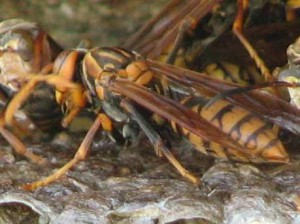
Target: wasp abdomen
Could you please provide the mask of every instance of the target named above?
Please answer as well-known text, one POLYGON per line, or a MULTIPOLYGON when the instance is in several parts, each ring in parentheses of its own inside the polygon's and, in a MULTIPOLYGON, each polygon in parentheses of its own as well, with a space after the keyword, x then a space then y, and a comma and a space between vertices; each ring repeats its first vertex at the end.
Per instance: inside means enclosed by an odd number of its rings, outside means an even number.
POLYGON ((261 83, 263 80, 260 74, 256 68, 257 67, 249 66, 245 67, 233 64, 228 62, 222 61, 218 62, 217 62, 206 65, 202 70, 208 74, 208 75, 217 79, 223 80, 235 83, 237 83, 245 85, 250 84, 261 83))
POLYGON ((278 136, 278 133, 274 131, 273 127, 252 113, 238 106, 231 104, 225 100, 218 100, 210 105, 202 108, 200 115, 206 119, 221 130, 229 135, 233 139, 245 148, 245 152, 251 157, 250 160, 256 162, 288 162, 288 156, 278 136))
POLYGON ((230 137, 241 145, 245 150, 239 150, 225 147, 219 144, 200 137, 177 125, 173 122, 171 122, 172 128, 178 133, 184 136, 194 145, 196 149, 203 153, 219 158, 228 159, 244 162, 282 162, 280 163, 288 162, 289 158, 276 132, 273 127, 255 115, 240 107, 232 104, 225 100, 220 100, 215 102, 208 106, 205 106, 207 100, 200 97, 190 97, 183 100, 181 103, 190 108, 218 128, 222 132, 227 133, 230 137))

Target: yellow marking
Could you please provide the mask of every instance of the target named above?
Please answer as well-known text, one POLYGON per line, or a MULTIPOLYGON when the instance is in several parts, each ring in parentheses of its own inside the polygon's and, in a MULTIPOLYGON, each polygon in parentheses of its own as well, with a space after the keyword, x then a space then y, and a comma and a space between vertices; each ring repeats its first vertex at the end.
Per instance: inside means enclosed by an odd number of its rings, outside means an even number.
MULTIPOLYGON (((237 123, 249 114, 249 112, 238 107, 233 107, 232 109, 224 114, 223 115, 221 119, 222 130, 225 132, 230 132, 234 127, 237 123)), ((237 133, 235 132, 233 132, 231 137, 236 140, 238 139, 237 133)), ((215 119, 212 123, 216 125, 218 125, 219 124, 217 119, 215 119)))
POLYGON ((196 149, 202 153, 207 155, 208 154, 206 150, 203 146, 204 143, 202 138, 192 133, 189 133, 188 140, 193 144, 196 149))
POLYGON ((256 142, 257 146, 256 146, 259 151, 261 151, 266 147, 267 147, 270 142, 275 139, 278 139, 276 135, 273 132, 271 128, 269 129, 268 129, 258 135, 257 136, 257 140, 256 142))
POLYGON ((146 64, 144 62, 140 61, 137 61, 130 64, 126 67, 126 71, 128 75, 129 80, 133 81, 140 85, 145 85, 149 83, 152 80, 153 74, 148 68, 146 64))
POLYGON ((224 62, 223 64, 222 62, 222 66, 225 68, 226 72, 224 72, 225 76, 225 80, 237 82, 243 82, 240 77, 240 67, 234 64, 224 62))
POLYGON ((97 86, 95 89, 98 97, 99 97, 100 100, 104 100, 104 94, 105 96, 104 92, 104 88, 101 86, 97 86))
POLYGON ((210 150, 214 151, 214 152, 213 156, 218 158, 222 158, 227 160, 228 158, 224 150, 224 147, 219 144, 215 142, 209 142, 208 148, 209 146, 210 150))
POLYGON ((171 126, 174 132, 177 132, 175 133, 179 134, 179 130, 178 130, 175 122, 174 121, 170 121, 171 126))
POLYGON ((289 156, 282 145, 281 142, 278 141, 278 144, 268 149, 264 149, 266 150, 262 151, 262 156, 267 159, 265 160, 269 162, 284 163, 288 163, 289 161, 289 156))
POLYGON ((153 76, 152 72, 150 71, 146 71, 148 72, 144 72, 136 81, 137 84, 145 86, 143 85, 146 85, 152 80, 153 76))
POLYGON ((252 116, 251 118, 252 119, 247 122, 244 122, 240 127, 240 132, 242 133, 240 142, 243 142, 246 148, 252 149, 256 151, 256 149, 261 149, 268 143, 270 139, 266 140, 268 139, 262 138, 265 140, 261 142, 258 139, 259 136, 264 136, 266 131, 267 134, 269 131, 269 129, 266 129, 262 132, 258 133, 258 135, 253 136, 254 133, 261 128, 266 125, 263 121, 252 116), (246 143, 246 142, 248 138, 251 138, 251 140, 246 143))
POLYGON ((129 80, 134 81, 137 79, 142 72, 147 70, 148 69, 145 63, 140 61, 136 61, 131 63, 125 68, 127 69, 125 69, 128 75, 129 80))
MULTIPOLYGON (((60 60, 64 59, 63 60, 63 64, 60 64, 59 68, 55 68, 53 70, 60 76, 62 76, 69 81, 73 81, 74 75, 75 73, 76 63, 78 56, 78 52, 74 51, 71 51, 67 56, 62 58, 63 55, 64 57, 64 54, 61 54, 61 56, 57 58, 60 60), (57 71, 55 71, 55 69, 60 69, 57 71)), ((61 87, 56 87, 56 90, 63 92, 67 92, 67 88, 61 87)), ((56 67, 56 65, 54 61, 54 66, 56 67)))
POLYGON ((212 77, 220 80, 224 80, 225 79, 225 75, 223 70, 220 68, 219 68, 217 64, 213 63, 208 65, 207 65, 204 70, 208 75, 212 77))
POLYGON ((97 53, 99 57, 109 58, 119 63, 123 63, 123 59, 117 55, 112 54, 111 52, 101 51, 100 52, 98 51, 97 53))
POLYGON ((205 118, 205 119, 209 121, 220 111, 227 106, 228 106, 229 103, 227 101, 223 100, 218 100, 220 101, 215 102, 211 105, 208 107, 204 107, 201 112, 201 116, 205 118))
POLYGON ((55 93, 56 102, 60 105, 62 105, 63 100, 63 96, 62 92, 56 90, 55 93))
MULTIPOLYGON (((155 123, 159 125, 163 125, 165 123, 165 119, 158 115, 154 113, 151 117, 151 118, 155 123)), ((172 122, 171 123, 172 125, 172 122)))
POLYGON ((113 129, 113 125, 111 119, 109 119, 109 117, 104 114, 100 114, 101 122, 102 127, 104 131, 111 132, 113 129))
POLYGON ((89 54, 86 54, 83 61, 84 75, 86 76, 88 75, 94 78, 98 78, 101 74, 103 71, 103 70, 95 59, 91 54, 92 53, 87 53, 89 54))
POLYGON ((111 63, 106 63, 104 67, 104 69, 110 69, 108 68, 114 69, 115 67, 115 65, 111 63))
POLYGON ((119 48, 114 48, 114 50, 120 52, 118 53, 123 54, 123 56, 127 57, 128 58, 132 58, 132 55, 130 53, 119 48))

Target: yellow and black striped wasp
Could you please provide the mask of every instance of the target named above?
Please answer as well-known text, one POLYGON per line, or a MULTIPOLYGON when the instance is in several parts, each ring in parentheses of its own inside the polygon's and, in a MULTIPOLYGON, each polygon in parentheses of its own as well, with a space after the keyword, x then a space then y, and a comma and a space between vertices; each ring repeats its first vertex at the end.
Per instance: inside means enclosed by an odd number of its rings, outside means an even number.
MULTIPOLYGON (((140 29, 126 42, 124 46, 141 53, 149 58, 157 60, 167 52, 168 58, 165 62, 204 72, 216 78, 245 85, 263 83, 270 80, 273 82, 275 77, 270 77, 269 66, 273 69, 286 63, 286 57, 285 53, 286 49, 291 42, 300 35, 299 24, 297 20, 297 10, 300 4, 300 1, 267 1, 230 0, 218 1, 178 1, 174 0, 169 3, 162 12, 147 23, 140 29), (262 72, 257 71, 255 67, 249 65, 251 63, 244 52, 249 52, 262 72), (262 61, 257 53, 253 53, 255 47, 266 62, 259 65, 258 61, 262 61), (242 43, 241 47, 236 48, 238 40, 231 37, 237 35, 242 43), (254 42, 255 46, 247 47, 250 44, 247 38, 254 42), (199 29, 201 33, 200 35, 196 33, 195 29, 199 29), (243 36, 242 28, 245 32, 246 37, 240 37, 243 36), (192 35, 192 38, 185 38, 192 35), (238 66, 231 63, 238 63, 238 66), (188 39, 183 42, 183 38, 188 39), (196 47, 193 46, 196 41, 196 47), (235 35, 232 35, 232 30, 235 35), (227 62, 228 58, 230 63, 227 62)), ((268 111, 263 112, 267 118, 268 111)), ((264 84, 267 86, 272 84, 264 84)))
MULTIPOLYGON (((282 75, 279 79, 276 71, 271 75, 270 70, 286 65, 286 47, 300 35, 298 16, 299 1, 253 1, 243 0, 205 1, 191 1, 187 2, 174 0, 169 3, 162 12, 147 23, 140 29, 124 44, 125 48, 133 49, 152 59, 159 60, 206 73, 213 77, 245 85, 261 84, 270 81, 282 80, 282 75), (204 13, 204 9, 209 9, 204 13)), ((277 89, 271 91, 280 96, 295 100, 298 88, 288 88, 292 96, 288 96, 277 89)), ((295 82, 294 76, 290 70, 284 74, 295 82)))
MULTIPOLYGON (((84 159, 94 136, 101 125, 105 131, 110 132, 132 122, 136 122, 145 133, 154 147, 157 154, 165 156, 177 169, 183 176, 195 183, 200 180, 183 168, 166 147, 158 133, 152 126, 151 117, 145 117, 143 110, 150 111, 171 122, 175 131, 184 136, 200 151, 213 156, 247 162, 288 162, 288 155, 278 137, 278 133, 265 122, 265 118, 297 134, 300 132, 299 111, 287 102, 273 95, 258 90, 229 97, 228 101, 222 100, 208 106, 206 98, 239 87, 239 85, 216 80, 206 75, 148 59, 144 59, 132 52, 117 48, 95 48, 86 52, 70 51, 62 53, 64 59, 69 57, 73 59, 74 67, 81 63, 83 68, 70 73, 58 71, 55 75, 43 76, 37 76, 29 81, 12 100, 7 108, 6 119, 8 124, 13 118, 13 113, 22 103, 38 83, 45 82, 55 85, 57 92, 57 101, 69 108, 70 114, 84 108, 87 102, 98 108, 97 117, 82 143, 74 158, 58 171, 44 180, 26 186, 26 188, 32 190, 56 180, 80 160, 84 159), (68 82, 68 78, 76 82, 68 86, 62 82, 68 82), (74 56, 82 53, 81 60, 74 56)), ((65 63, 59 63, 59 68, 64 70, 65 63)))
POLYGON ((267 81, 276 81, 272 76, 269 68, 273 69, 277 66, 282 66, 285 62, 285 50, 300 34, 297 22, 297 10, 300 4, 299 1, 251 1, 247 0, 201 1, 185 1, 173 0, 155 17, 142 27, 133 35, 122 46, 128 49, 134 50, 152 59, 158 60, 199 71, 204 71, 209 74, 222 79, 246 84, 250 79, 250 84, 267 81), (272 57, 274 53, 278 57, 272 57), (253 58, 249 61, 249 55, 253 58), (236 63, 241 67, 235 66, 236 63), (259 67, 258 71, 255 67, 259 67))
MULTIPOLYGON (((143 130, 153 145, 157 154, 165 156, 176 168, 181 174, 192 182, 197 183, 199 179, 186 170, 174 157, 166 146, 156 130, 152 127, 152 116, 148 117, 143 112, 144 110, 170 121, 174 131, 185 137, 200 151, 216 157, 246 162, 288 162, 288 156, 278 137, 278 133, 266 123, 265 119, 297 134, 300 132, 299 119, 299 111, 287 102, 270 94, 258 90, 231 96, 227 100, 217 101, 212 104, 207 104, 210 98, 220 93, 240 87, 240 85, 217 80, 206 75, 141 57, 136 53, 119 48, 107 48, 102 48, 70 50, 65 51, 56 58, 52 74, 45 76, 28 77, 28 82, 11 101, 7 108, 5 116, 5 122, 11 125, 14 113, 32 92, 36 85, 42 82, 46 82, 55 86, 57 102, 67 108, 68 113, 63 122, 66 127, 80 110, 86 107, 87 103, 97 108, 97 118, 82 143, 73 159, 52 175, 41 181, 26 185, 25 188, 32 190, 56 180, 80 160, 85 159, 89 147, 95 134, 100 126, 107 132, 111 132, 117 129, 121 131, 123 126, 135 123, 143 130)), ((197 1, 200 5, 200 20, 211 11, 217 1, 197 1)))

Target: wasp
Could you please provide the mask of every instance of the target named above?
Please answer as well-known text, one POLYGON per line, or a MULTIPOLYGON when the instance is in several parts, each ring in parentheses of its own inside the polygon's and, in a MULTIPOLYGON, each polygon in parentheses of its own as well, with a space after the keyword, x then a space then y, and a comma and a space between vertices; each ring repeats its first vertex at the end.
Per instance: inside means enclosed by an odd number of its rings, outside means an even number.
POLYGON ((287 87, 283 93, 281 97, 287 101, 289 101, 291 104, 299 109, 300 105, 299 90, 299 48, 300 40, 298 37, 297 40, 287 48, 287 56, 288 62, 284 67, 278 68, 274 70, 273 75, 280 82, 274 83, 265 83, 257 84, 252 86, 235 88, 237 89, 224 92, 216 97, 217 99, 225 98, 229 95, 250 91, 254 89, 263 88, 271 86, 276 86, 287 87), (287 83, 280 83, 285 82, 287 83))
POLYGON ((54 63, 55 74, 44 76, 35 76, 17 93, 8 106, 5 119, 8 124, 13 120, 13 112, 17 110, 30 94, 38 83, 45 82, 56 87, 56 99, 59 104, 65 104, 69 112, 66 124, 88 103, 97 109, 97 116, 92 126, 88 132, 73 159, 56 172, 45 179, 25 186, 26 189, 32 190, 55 181, 80 160, 85 159, 94 135, 101 126, 104 131, 110 133, 132 123, 137 123, 140 128, 146 135, 154 146, 156 154, 166 157, 185 179, 197 184, 200 180, 183 167, 166 146, 163 140, 153 126, 151 119, 141 111, 140 107, 169 121, 174 131, 185 137, 201 152, 217 157, 245 162, 265 162, 284 163, 288 162, 288 155, 278 137, 278 133, 269 125, 265 122, 264 118, 298 134, 300 133, 299 111, 288 103, 272 95, 259 90, 230 97, 228 100, 220 100, 208 106, 206 98, 235 88, 240 85, 218 80, 200 73, 144 58, 133 52, 118 48, 103 47, 85 51, 79 50, 63 52, 54 63), (274 112, 270 112, 270 107, 274 112))
MULTIPOLYGON (((286 59, 284 52, 287 47, 299 34, 299 22, 295 21, 297 18, 296 11, 299 7, 299 1, 247 1, 242 0, 236 1, 227 1, 190 1, 186 4, 182 1, 171 1, 164 10, 141 28, 125 43, 125 47, 138 51, 150 58, 158 60, 199 71, 203 71, 213 77, 245 85, 261 84, 265 82, 275 82, 279 77, 269 70, 284 64, 286 59), (240 48, 236 43, 237 40, 232 38, 232 33, 225 32, 231 29, 242 44, 240 48), (248 58, 247 53, 254 59, 255 65, 248 58), (256 45, 253 47, 248 38, 256 45), (264 60, 258 55, 265 55, 264 60), (277 57, 269 57, 275 53, 277 57), (258 47, 258 53, 254 48, 258 47)), ((286 99, 289 98, 296 100, 298 88, 287 88, 291 96, 285 96, 284 90, 269 89, 275 94, 286 99)), ((289 76, 293 76, 290 71, 289 76)))
POLYGON ((51 69, 49 66, 62 49, 50 36, 34 23, 25 21, 20 19, 10 19, 0 23, 0 82, 1 104, 2 109, 1 116, 1 135, 15 148, 18 153, 22 154, 36 162, 43 161, 40 157, 26 150, 26 148, 18 138, 32 137, 31 138, 37 137, 46 132, 49 133, 52 129, 60 126, 60 122, 62 115, 59 108, 54 99, 52 90, 46 85, 42 85, 37 88, 22 109, 16 113, 17 119, 11 127, 12 133, 4 128, 3 117, 6 105, 9 101, 20 89, 24 85, 26 81, 25 77, 33 73, 47 74, 51 69))
MULTIPOLYGON (((241 0, 215 1, 191 1, 187 2, 173 0, 157 16, 152 19, 127 40, 124 46, 127 48, 133 49, 152 59, 161 60, 163 55, 163 61, 169 63, 199 71, 204 72, 212 77, 237 83, 244 85, 254 84, 277 80, 277 75, 270 75, 269 65, 272 69, 278 66, 283 66, 286 60, 284 52, 287 47, 300 33, 298 22, 290 22, 297 19, 296 11, 299 7, 299 1, 245 1, 241 0), (245 49, 235 47, 238 40, 232 38, 232 33, 225 32, 231 29, 250 54, 255 60, 257 66, 251 66, 251 61, 247 60, 247 55, 239 53, 245 49), (266 64, 260 57, 254 48, 243 34, 243 28, 247 37, 251 37, 251 42, 257 42, 256 46, 259 50, 260 55, 268 56, 266 64), (269 55, 276 55, 276 57, 269 57, 269 55), (263 40, 264 46, 260 46, 263 40), (258 65, 260 71, 256 70, 258 65)), ((279 97, 283 95, 276 90, 274 91, 279 97)), ((268 118, 268 112, 264 111, 263 114, 268 118)), ((290 91, 298 91, 294 87, 290 91)), ((246 108, 251 110, 251 106, 246 108)))
MULTIPOLYGON (((149 59, 145 59, 133 52, 118 48, 96 48, 91 50, 82 49, 65 51, 56 58, 53 65, 52 74, 45 76, 27 76, 28 83, 14 97, 7 107, 5 118, 6 124, 12 124, 14 113, 39 83, 44 82, 54 85, 56 89, 55 95, 57 102, 67 108, 67 113, 63 121, 63 126, 67 126, 78 113, 87 106, 95 108, 97 118, 82 143, 73 159, 55 173, 43 180, 25 186, 25 188, 32 190, 56 180, 80 160, 85 159, 89 147, 93 138, 100 126, 107 132, 112 134, 116 130, 124 133, 124 127, 136 124, 144 131, 153 145, 157 154, 166 157, 184 177, 196 184, 200 180, 184 168, 171 153, 158 133, 153 127, 149 117, 144 117, 140 107, 169 121, 174 131, 185 137, 201 152, 217 157, 246 162, 288 162, 288 156, 278 138, 278 133, 265 123, 265 119, 299 135, 299 111, 284 101, 260 91, 245 93, 211 104, 207 104, 209 98, 223 92, 239 87, 239 85, 216 80, 203 74, 161 63, 149 59), (274 112, 269 112, 270 108, 274 109, 274 112), (230 120, 233 115, 234 119, 230 120)), ((202 4, 200 12, 200 19, 208 14, 217 1, 197 1, 202 4)), ((189 5, 196 1, 190 1, 189 5)))
MULTIPOLYGON (((266 63, 259 55, 272 51, 277 54, 284 51, 290 42, 300 34, 296 32, 291 34, 290 30, 296 28, 296 23, 291 29, 290 24, 282 22, 296 20, 296 11, 299 7, 299 1, 250 1, 246 0, 202 1, 177 1, 173 0, 157 16, 152 19, 136 32, 123 46, 127 49, 135 50, 151 59, 160 60, 180 66, 187 67, 194 70, 204 71, 217 77, 225 78, 231 81, 247 84, 248 80, 252 83, 268 81, 275 81, 268 67, 271 62, 266 63), (275 35, 276 47, 271 46, 267 49, 260 49, 262 38, 269 47, 270 35, 275 35), (254 30, 250 32, 250 38, 257 37, 256 42, 260 41, 258 52, 248 39, 248 29, 254 30), (240 52, 244 52, 246 50, 254 61, 256 66, 248 67, 249 61, 243 60, 249 57, 246 54, 240 55, 240 52), (284 43, 280 43, 280 48, 277 47, 278 43, 278 34, 285 33, 284 43), (239 39, 229 40, 232 36, 232 31, 226 38, 226 34, 230 29, 234 32, 234 36, 239 39), (236 41, 240 41, 244 49, 237 49, 236 41), (240 61, 244 68, 233 66, 240 61), (216 62, 216 58, 221 58, 221 62, 216 62), (214 61, 207 61, 210 57, 214 61), (245 35, 243 29, 247 29, 245 35), (224 55, 226 55, 226 61, 224 61, 224 55), (233 60, 227 62, 228 58, 233 60), (231 78, 232 73, 236 74, 231 78), (213 46, 217 46, 212 50, 213 46)), ((281 57, 282 59, 280 66, 285 59, 281 57)), ((277 61, 275 66, 278 66, 278 58, 277 61)), ((276 60, 272 57, 272 61, 276 60)))

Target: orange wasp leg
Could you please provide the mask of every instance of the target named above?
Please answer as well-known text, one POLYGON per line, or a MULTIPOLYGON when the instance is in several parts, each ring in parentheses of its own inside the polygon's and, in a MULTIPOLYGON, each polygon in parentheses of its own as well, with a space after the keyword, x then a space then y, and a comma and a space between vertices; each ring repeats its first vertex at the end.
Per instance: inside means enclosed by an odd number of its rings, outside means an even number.
POLYGON ((2 116, 0 123, 0 132, 1 134, 5 139, 14 149, 17 153, 24 156, 34 162, 41 165, 46 163, 47 161, 46 159, 37 155, 32 152, 27 150, 26 147, 19 138, 18 138, 12 133, 6 129, 4 127, 4 120, 2 116))
MULTIPOLYGON (((35 87, 36 86, 41 82, 45 82, 56 87, 70 88, 71 97, 76 98, 74 93, 81 91, 81 90, 77 84, 74 84, 69 81, 63 77, 61 76, 57 76, 56 74, 42 75, 28 75, 27 73, 26 78, 30 79, 22 89, 16 94, 11 102, 7 106, 4 118, 5 124, 13 127, 14 122, 14 114, 21 106, 32 92, 35 87)), ((68 109, 70 109, 70 114, 74 110, 78 111, 77 110, 82 107, 82 105, 76 101, 72 103, 72 107, 68 109)), ((68 114, 65 119, 69 119, 68 114)))
POLYGON ((254 60, 257 66, 260 70, 266 81, 275 81, 275 78, 272 76, 270 71, 265 64, 256 51, 246 38, 243 33, 242 30, 244 16, 244 12, 248 9, 249 0, 239 0, 237 1, 238 7, 238 9, 236 17, 232 29, 235 35, 237 36, 240 41, 244 46, 253 60, 254 60))
POLYGON ((40 187, 46 186, 47 185, 59 179, 77 163, 82 160, 86 159, 90 146, 96 133, 99 129, 102 123, 102 126, 109 126, 110 120, 105 114, 99 114, 83 140, 73 159, 71 160, 53 174, 39 181, 24 185, 23 186, 24 189, 33 191, 34 190, 40 187))
POLYGON ((121 105, 134 117, 136 121, 147 136, 150 142, 151 142, 155 149, 156 154, 159 156, 163 155, 167 158, 170 163, 174 166, 181 175, 189 181, 195 184, 199 184, 200 183, 200 179, 196 177, 183 167, 180 163, 173 155, 169 150, 164 144, 163 141, 159 135, 152 127, 142 116, 134 107, 130 102, 126 100, 122 100, 121 105))

